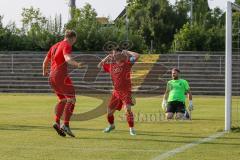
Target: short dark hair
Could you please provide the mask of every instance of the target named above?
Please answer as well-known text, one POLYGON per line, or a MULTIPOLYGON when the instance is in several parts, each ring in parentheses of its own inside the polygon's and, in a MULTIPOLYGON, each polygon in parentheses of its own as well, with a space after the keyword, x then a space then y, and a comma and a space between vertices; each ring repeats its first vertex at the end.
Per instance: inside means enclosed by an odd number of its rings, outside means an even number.
POLYGON ((77 37, 77 35, 75 31, 73 30, 66 30, 65 32, 65 36, 63 37, 68 38, 73 38, 77 37))
POLYGON ((180 73, 180 70, 177 68, 173 68, 172 71, 178 71, 176 72, 180 73))

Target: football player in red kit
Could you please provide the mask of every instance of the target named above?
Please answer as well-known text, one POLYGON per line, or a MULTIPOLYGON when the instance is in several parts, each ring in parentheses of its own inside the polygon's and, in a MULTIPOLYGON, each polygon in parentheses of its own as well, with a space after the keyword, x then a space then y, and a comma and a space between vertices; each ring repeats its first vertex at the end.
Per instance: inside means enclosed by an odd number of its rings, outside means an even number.
POLYGON ((76 41, 77 37, 76 32, 72 30, 66 30, 64 40, 57 43, 51 47, 44 60, 43 65, 43 76, 49 76, 49 81, 52 88, 58 97, 59 101, 56 106, 55 109, 56 114, 55 115, 55 123, 53 127, 57 132, 60 136, 66 136, 66 133, 67 134, 72 137, 76 137, 75 136, 72 132, 69 126, 69 122, 74 109, 75 104, 76 100, 75 95, 75 90, 71 79, 68 74, 68 65, 71 65, 77 68, 83 67, 81 63, 77 63, 71 56, 72 51, 72 47, 76 41), (61 117, 64 113, 64 122, 62 126, 60 126, 60 121, 61 117), (50 69, 50 73, 48 75, 48 66, 51 65, 50 69))
POLYGON ((114 118, 114 113, 116 110, 120 110, 119 111, 123 108, 125 109, 126 117, 130 130, 130 135, 136 135, 136 133, 134 129, 134 118, 131 107, 133 105, 131 93, 131 69, 134 64, 138 59, 139 58, 139 54, 134 52, 129 51, 113 50, 110 54, 101 61, 98 65, 99 68, 103 68, 105 72, 108 72, 111 76, 114 88, 111 99, 108 106, 107 119, 110 125, 103 132, 108 133, 115 129, 114 118))

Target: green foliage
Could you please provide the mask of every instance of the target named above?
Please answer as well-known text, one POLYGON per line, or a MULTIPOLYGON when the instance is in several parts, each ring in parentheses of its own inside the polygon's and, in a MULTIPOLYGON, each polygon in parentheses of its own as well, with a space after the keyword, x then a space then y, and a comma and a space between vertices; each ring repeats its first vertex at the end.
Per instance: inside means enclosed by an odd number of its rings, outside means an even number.
POLYGON ((193 25, 191 28, 191 26, 188 22, 187 24, 183 26, 183 27, 178 34, 175 35, 175 38, 173 44, 173 50, 176 51, 185 51, 194 50, 199 51, 203 50, 204 46, 204 44, 203 43, 206 38, 205 30, 201 27, 198 25, 193 25))
POLYGON ((33 29, 37 29, 39 30, 45 26, 47 22, 47 19, 43 16, 42 15, 39 8, 38 9, 34 9, 33 7, 28 8, 30 9, 26 8, 23 8, 22 17, 23 17, 22 20, 23 25, 24 29, 29 30, 33 29))
MULTIPOLYGON (((120 23, 118 23, 114 25, 110 23, 105 25, 101 24, 97 19, 97 15, 96 11, 92 8, 90 4, 86 4, 83 8, 77 9, 75 9, 73 19, 64 27, 68 29, 73 29, 77 32, 78 36, 77 42, 75 46, 76 51, 77 50, 86 50, 84 51, 102 50, 105 43, 109 41, 121 42, 122 41, 126 40, 126 29, 124 25, 120 23)), ((137 51, 140 51, 145 49, 144 41, 142 37, 137 35, 134 31, 129 31, 129 40, 134 42, 134 46, 133 49, 137 51)))
POLYGON ((51 45, 52 45, 61 39, 62 29, 61 15, 60 17, 56 16, 54 20, 50 18, 48 19, 42 15, 39 9, 35 9, 32 7, 29 8, 23 8, 22 19, 22 21, 23 25, 21 29, 17 28, 15 24, 15 23, 10 24, 4 27, 2 24, 2 15, 0 18, 0 50, 48 50, 51 45))
MULTIPOLYGON (((224 50, 224 36, 225 14, 218 8, 211 10, 208 7, 207 0, 193 0, 193 20, 192 27, 189 23, 190 0, 178 0, 174 5, 170 5, 168 0, 128 0, 128 4, 125 15, 114 22, 110 22, 107 24, 103 24, 98 20, 96 11, 90 4, 86 4, 83 8, 72 8, 73 19, 66 24, 62 24, 62 20, 61 15, 53 18, 47 18, 43 16, 40 10, 32 7, 28 8, 23 8, 22 17, 22 22, 23 26, 18 29, 14 23, 4 26, 2 22, 3 16, 0 16, 0 50, 48 50, 55 42, 62 40, 64 29, 75 29, 78 35, 78 39, 74 49, 78 51, 86 51, 101 50, 106 42, 111 41, 120 42, 126 40, 132 41, 134 45, 132 50, 140 52, 149 52, 151 45, 154 52, 159 53, 166 53, 170 51, 183 51, 187 50, 202 51, 220 51, 224 50), (129 21, 125 21, 127 16, 129 21)), ((233 20, 239 20, 239 13, 234 13, 233 20)), ((233 40, 237 40, 238 37, 233 37, 233 40)), ((236 3, 240 4, 240 0, 237 0, 236 3)), ((235 23, 234 28, 238 27, 235 23)))
POLYGON ((239 5, 240 5, 240 0, 235 0, 235 3, 239 5))
MULTIPOLYGON (((173 43, 172 44, 172 48, 171 48, 173 52, 178 51, 222 51, 224 50, 225 38, 225 14, 218 8, 217 8, 213 10, 209 10, 208 11, 206 7, 200 7, 199 12, 202 8, 203 9, 203 13, 199 13, 198 18, 194 21, 192 26, 188 23, 184 25, 182 29, 177 33, 175 34, 173 43), (204 17, 203 19, 200 17, 204 17)), ((204 2, 205 1, 199 1, 198 5, 204 2)))
POLYGON ((26 45, 31 48, 29 49, 32 50, 47 50, 51 47, 50 46, 57 42, 60 39, 61 35, 61 30, 62 26, 61 21, 61 16, 57 17, 57 15, 53 21, 50 17, 50 19, 48 19, 42 15, 39 9, 35 9, 32 7, 28 8, 30 9, 24 8, 23 11, 22 16, 23 30, 26 34, 27 40, 25 45, 26 45))
POLYGON ((182 26, 187 20, 187 12, 182 3, 184 2, 179 2, 176 7, 170 6, 168 0, 151 0, 147 1, 137 0, 131 0, 127 3, 129 5, 127 14, 130 20, 130 29, 135 30, 144 38, 147 45, 150 46, 153 40, 154 49, 162 53, 167 52, 171 45, 175 32, 182 27, 182 26))
MULTIPOLYGON (((0 50, 16 50, 14 49, 19 48, 21 50, 25 49, 24 48, 23 43, 21 42, 23 42, 20 36, 20 30, 16 27, 15 23, 11 23, 13 24, 10 24, 5 27, 3 25, 0 25, 0 50)), ((1 24, 1 21, 0 23, 1 24)))
POLYGON ((207 17, 207 15, 210 10, 208 6, 208 0, 193 0, 193 22, 201 25, 204 24, 207 17))
POLYGON ((75 9, 73 18, 65 27, 68 29, 73 29, 77 32, 78 36, 78 38, 77 42, 75 46, 78 50, 94 50, 101 42, 99 38, 98 38, 100 35, 98 28, 100 27, 100 25, 97 21, 96 16, 97 18, 97 14, 90 4, 86 4, 82 9, 75 9))
POLYGON ((224 50, 225 39, 224 36, 224 28, 222 27, 213 27, 209 29, 206 29, 205 27, 195 24, 192 27, 188 22, 175 36, 172 47, 173 52, 174 51, 220 51, 224 50))

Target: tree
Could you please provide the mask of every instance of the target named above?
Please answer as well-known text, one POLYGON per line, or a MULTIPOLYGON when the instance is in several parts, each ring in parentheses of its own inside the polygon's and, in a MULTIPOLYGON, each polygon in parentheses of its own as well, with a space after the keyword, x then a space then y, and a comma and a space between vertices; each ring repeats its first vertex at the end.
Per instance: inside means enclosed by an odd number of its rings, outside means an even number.
MULTIPOLYGON (((78 9, 78 8, 75 9, 73 19, 64 27, 67 29, 72 29, 76 31, 78 35, 77 44, 76 42, 75 49, 77 50, 94 51, 98 50, 102 50, 105 43, 109 41, 121 42, 121 41, 125 40, 125 36, 126 30, 125 25, 123 25, 119 22, 115 24, 111 23, 103 25, 97 19, 97 15, 96 11, 92 8, 90 4, 86 4, 83 8, 78 9)), ((135 32, 129 31, 129 40, 134 42, 134 47, 131 49, 136 49, 134 50, 138 51, 146 49, 144 43, 144 41, 142 37, 137 35, 135 32)))
POLYGON ((240 5, 240 0, 235 0, 235 3, 239 5, 240 5))
POLYGON ((32 7, 28 8, 23 8, 22 17, 22 21, 23 25, 22 30, 26 36, 25 42, 25 46, 27 46, 28 50, 48 50, 50 46, 57 42, 61 37, 62 29, 62 23, 61 16, 56 16, 54 20, 50 19, 48 19, 42 15, 42 14, 39 9, 36 9, 32 7))
POLYGON ((188 23, 185 25, 184 25, 182 29, 176 34, 173 42, 173 46, 172 47, 174 51, 200 51, 204 50, 204 43, 206 39, 206 37, 205 30, 200 26, 195 24, 192 26, 188 23))
POLYGON ((173 43, 172 44, 172 50, 175 51, 220 51, 224 50, 224 43, 225 37, 224 39, 225 33, 224 35, 225 23, 225 15, 221 9, 217 8, 210 10, 207 3, 207 0, 193 0, 194 4, 193 15, 194 18, 193 25, 187 24, 177 33, 175 34, 173 43))
POLYGON ((47 21, 46 17, 42 16, 42 13, 41 13, 39 8, 35 9, 31 6, 30 8, 23 8, 22 17, 23 28, 27 31, 28 31, 33 28, 40 29, 42 28, 46 25, 47 21))
POLYGON ((3 17, 4 16, 0 15, 0 28, 3 28, 3 22, 2 24, 3 17))
POLYGON ((72 19, 65 27, 67 29, 71 29, 75 30, 78 34, 78 37, 77 42, 75 46, 78 50, 92 50, 96 48, 97 45, 98 47, 100 42, 97 38, 99 35, 100 34, 98 30, 100 24, 98 23, 96 17, 98 16, 97 15, 96 11, 92 8, 90 4, 87 4, 81 9, 76 8, 74 12, 74 15, 72 19))
POLYGON ((208 0, 193 0, 193 22, 199 24, 204 24, 206 17, 207 14, 210 9, 208 6, 208 0))
POLYGON ((192 26, 188 23, 176 34, 175 35, 174 40, 172 46, 172 51, 220 51, 224 51, 225 37, 224 27, 215 26, 209 29, 207 29, 200 25, 194 24, 192 26))
POLYGON ((189 21, 189 17, 188 15, 190 8, 189 4, 189 0, 178 0, 180 1, 176 1, 175 6, 174 4, 173 8, 176 14, 175 23, 176 21, 176 28, 178 29, 182 28, 184 24, 189 21))
POLYGON ((186 23, 187 19, 187 11, 182 4, 183 2, 179 2, 177 7, 171 6, 167 0, 151 0, 147 1, 141 0, 128 0, 128 11, 127 13, 130 20, 130 29, 135 30, 144 38, 147 45, 150 46, 152 41, 155 49, 160 52, 163 53, 167 52, 170 47, 175 34, 177 30, 178 30, 186 23))

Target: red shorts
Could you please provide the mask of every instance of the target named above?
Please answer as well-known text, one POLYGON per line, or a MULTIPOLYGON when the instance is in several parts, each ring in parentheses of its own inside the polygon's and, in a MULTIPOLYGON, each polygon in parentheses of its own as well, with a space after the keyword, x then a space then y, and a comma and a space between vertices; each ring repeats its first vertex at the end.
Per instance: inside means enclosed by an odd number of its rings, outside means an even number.
POLYGON ((66 73, 65 77, 64 74, 60 74, 58 73, 56 74, 50 74, 49 81, 52 88, 58 97, 59 99, 60 100, 68 98, 75 98, 75 90, 71 79, 66 73))
POLYGON ((120 111, 124 106, 129 105, 134 105, 132 101, 131 92, 120 92, 122 93, 115 91, 114 91, 110 100, 108 107, 111 109, 115 109, 120 111))

